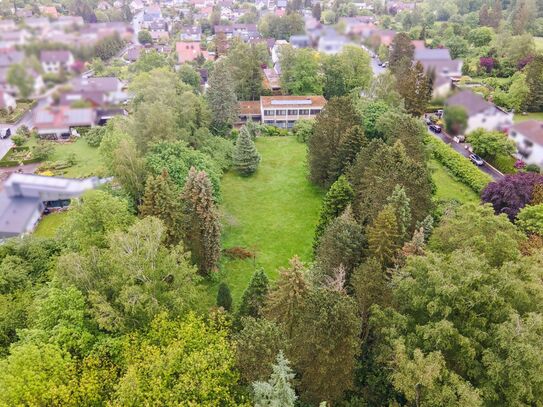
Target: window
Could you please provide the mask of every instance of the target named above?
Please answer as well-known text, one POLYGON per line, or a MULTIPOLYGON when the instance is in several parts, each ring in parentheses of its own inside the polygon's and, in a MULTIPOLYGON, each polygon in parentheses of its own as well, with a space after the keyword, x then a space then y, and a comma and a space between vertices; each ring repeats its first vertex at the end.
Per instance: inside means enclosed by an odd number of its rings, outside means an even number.
POLYGON ((289 109, 288 111, 288 115, 296 115, 298 114, 298 110, 296 109, 289 109))
POLYGON ((533 146, 533 142, 529 140, 524 140, 524 143, 526 147, 531 147, 533 146))
POLYGON ((275 125, 280 128, 284 128, 286 127, 286 123, 287 122, 283 121, 280 120, 275 122, 275 125))
POLYGON ((275 111, 273 110, 264 110, 264 116, 273 116, 275 115, 275 111))
POLYGON ((267 124, 272 124, 275 122, 272 120, 265 120, 264 123, 267 124))
POLYGON ((311 109, 310 112, 311 115, 315 115, 320 113, 321 109, 311 109))
POLYGON ((283 116, 287 114, 287 110, 276 110, 276 115, 283 115, 283 116))
POLYGON ((310 111, 309 109, 300 109, 299 114, 302 115, 309 115, 310 111))
POLYGON ((293 127, 295 123, 295 121, 293 120, 289 120, 287 123, 287 127, 289 128, 293 128, 293 127))

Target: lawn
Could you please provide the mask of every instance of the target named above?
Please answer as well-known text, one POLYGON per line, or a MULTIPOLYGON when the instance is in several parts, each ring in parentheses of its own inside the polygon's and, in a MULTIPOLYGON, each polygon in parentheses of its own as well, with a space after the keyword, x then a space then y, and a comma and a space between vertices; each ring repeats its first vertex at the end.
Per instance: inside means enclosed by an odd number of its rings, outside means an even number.
POLYGON ((432 178, 436 186, 435 198, 438 200, 445 200, 445 201, 454 199, 463 203, 478 202, 479 198, 473 190, 456 179, 436 160, 430 160, 430 167, 432 178))
MULTIPOLYGON (((278 276, 277 268, 288 265, 288 260, 296 254, 306 261, 310 260, 313 235, 320 209, 323 192, 309 183, 307 179, 306 156, 306 145, 297 142, 293 137, 258 138, 256 145, 263 159, 256 174, 246 179, 231 171, 223 177, 222 186, 223 201, 221 208, 223 219, 223 248, 242 247, 255 252, 255 258, 242 260, 223 258, 220 279, 229 285, 236 306, 255 269, 261 267, 272 280, 278 276)), ((208 297, 205 305, 213 305, 219 281, 208 285, 208 297)))
POLYGON ((543 112, 538 112, 534 113, 528 113, 524 115, 520 114, 515 114, 514 119, 515 122, 520 122, 530 120, 538 120, 543 121, 543 112))
POLYGON ((40 221, 35 231, 34 230, 34 235, 38 237, 54 237, 58 228, 59 228, 66 216, 68 212, 56 212, 44 216, 40 221))
POLYGON ((541 51, 543 51, 543 37, 534 37, 535 45, 536 43, 536 48, 540 50, 541 51))

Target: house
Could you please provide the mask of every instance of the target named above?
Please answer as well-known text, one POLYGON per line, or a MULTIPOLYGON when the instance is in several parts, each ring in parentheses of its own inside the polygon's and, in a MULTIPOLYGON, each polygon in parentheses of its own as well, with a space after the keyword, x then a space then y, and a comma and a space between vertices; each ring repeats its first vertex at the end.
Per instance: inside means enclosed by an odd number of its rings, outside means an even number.
POLYGON ((127 51, 124 58, 128 61, 130 62, 134 62, 139 58, 144 47, 140 45, 135 45, 130 48, 127 51))
POLYGON ((344 27, 344 31, 346 35, 360 36, 367 39, 376 28, 375 22, 375 18, 371 16, 358 16, 356 17, 343 17, 339 20, 339 24, 344 27))
POLYGON ((202 35, 202 30, 200 26, 192 25, 194 26, 188 26, 181 29, 180 37, 181 41, 197 41, 197 42, 201 41, 202 35))
POLYGON ((375 30, 370 34, 369 41, 373 49, 377 49, 381 45, 389 47, 392 43, 393 40, 396 35, 396 31, 388 29, 379 29, 375 30))
POLYGON ((8 31, 0 32, 0 49, 3 50, 13 49, 14 48, 23 46, 27 44, 31 36, 27 30, 15 30, 13 31, 8 31))
POLYGON ((24 58, 24 52, 22 51, 10 50, 6 50, 8 51, 0 52, 0 68, 6 68, 14 64, 18 64, 23 62, 24 58))
POLYGON ((194 42, 176 42, 176 50, 178 57, 178 63, 181 64, 188 62, 193 61, 197 59, 199 55, 202 55, 205 59, 210 60, 211 58, 207 50, 201 50, 200 42, 192 41, 194 42))
POLYGON ((138 12, 142 11, 144 9, 144 5, 142 1, 140 0, 133 0, 130 4, 129 6, 132 11, 137 13, 138 12))
POLYGON ((260 101, 260 109, 261 119, 264 124, 272 125, 282 128, 292 128, 296 122, 301 119, 306 119, 315 118, 322 110, 326 104, 326 99, 322 96, 261 96, 260 101))
POLYGON ((441 60, 450 61, 451 59, 449 49, 445 48, 425 48, 415 46, 414 55, 414 60, 441 60))
POLYGON ((0 20, 0 31, 13 31, 17 29, 17 25, 13 19, 3 19, 5 20, 0 20))
POLYGON ((117 77, 98 77, 84 78, 78 77, 72 81, 72 89, 74 92, 85 93, 94 93, 103 95, 103 104, 118 104, 127 100, 127 94, 123 90, 124 85, 117 77))
POLYGON ((59 50, 57 51, 41 51, 40 56, 40 61, 43 69, 45 73, 51 73, 58 74, 61 70, 68 71, 75 61, 71 52, 66 50, 59 50))
MULTIPOLYGON (((7 78, 7 74, 10 67, 3 67, 3 65, 0 69, 0 90, 1 90, 15 97, 19 96, 19 89, 16 87, 8 83, 7 78)), ((26 67, 26 74, 32 76, 33 80, 33 88, 32 95, 39 95, 44 88, 45 87, 43 79, 41 75, 30 67, 26 67)))
POLYGON ((4 239, 21 235, 33 231, 46 207, 58 207, 67 206, 72 198, 80 197, 85 191, 95 188, 106 182, 95 177, 86 179, 75 179, 41 176, 30 174, 13 173, 6 181, 0 194, 0 238, 4 239))
POLYGON ((433 84, 433 92, 432 96, 435 98, 440 97, 446 97, 452 90, 452 84, 460 79, 462 75, 462 71, 463 61, 459 59, 452 60, 448 48, 440 48, 432 49, 426 48, 424 41, 412 41, 414 48, 414 60, 421 63, 426 73, 431 75, 434 79, 433 84))
POLYGON ((16 102, 15 98, 8 93, 3 91, 0 91, 0 110, 2 110, 10 112, 16 109, 16 102))
POLYGON ((307 48, 311 47, 311 41, 308 35, 292 35, 289 40, 290 44, 295 48, 307 48))
POLYGON ((71 131, 74 127, 93 127, 96 123, 96 111, 92 108, 72 108, 68 106, 61 106, 57 107, 53 107, 37 109, 34 113, 34 126, 40 138, 55 139, 66 139, 70 137, 71 131))
POLYGON ((144 23, 148 23, 153 21, 162 19, 162 15, 161 10, 159 5, 154 5, 147 7, 144 9, 143 20, 144 23))
POLYGON ((42 15, 50 17, 55 19, 59 17, 58 10, 53 6, 43 6, 39 8, 42 15))
POLYGON ((533 120, 529 120, 514 124, 510 129, 508 134, 510 139, 514 141, 517 147, 518 153, 522 160, 529 164, 534 164, 542 168, 543 168, 543 121, 533 120))
POLYGON ((56 29, 65 30, 70 29, 76 27, 82 27, 86 24, 81 16, 61 16, 50 24, 56 29))
POLYGON ((235 24, 231 25, 214 25, 214 34, 224 33, 227 39, 231 39, 233 37, 240 37, 246 41, 260 37, 256 24, 235 24))
POLYGON ((339 34, 333 29, 329 29, 319 38, 318 45, 318 50, 319 52, 331 55, 341 52, 344 46, 351 43, 351 42, 346 36, 339 34))
POLYGON ((234 125, 239 128, 247 122, 252 121, 260 123, 261 121, 261 112, 260 101, 239 101, 238 104, 238 120, 234 125))
POLYGON ((491 131, 507 128, 513 123, 513 114, 504 111, 493 104, 487 101, 480 95, 468 90, 463 90, 445 100, 445 106, 463 106, 468 116, 468 123, 466 133, 467 134, 479 128, 491 131))

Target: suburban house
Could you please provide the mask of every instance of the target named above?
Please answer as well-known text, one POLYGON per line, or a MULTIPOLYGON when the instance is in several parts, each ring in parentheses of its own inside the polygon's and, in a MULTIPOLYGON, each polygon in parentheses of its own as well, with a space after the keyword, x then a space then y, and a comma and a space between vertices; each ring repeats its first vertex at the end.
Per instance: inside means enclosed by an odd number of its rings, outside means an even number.
POLYGON ((463 106, 468 116, 468 123, 466 133, 467 134, 479 128, 491 131, 508 129, 513 122, 513 114, 505 111, 487 101, 480 95, 468 90, 463 90, 448 98, 445 102, 445 106, 463 106))
POLYGON ((350 44, 351 42, 346 36, 339 34, 333 29, 327 29, 320 37, 318 41, 318 50, 319 52, 331 55, 341 52, 344 46, 350 44))
POLYGON ((289 40, 290 44, 295 48, 307 48, 311 47, 311 39, 306 35, 292 35, 289 40))
POLYGON ((120 103, 126 100, 126 94, 123 90, 124 85, 117 77, 96 77, 86 78, 78 77, 71 82, 73 91, 90 92, 102 92, 105 96, 106 102, 113 104, 120 103))
POLYGON ((45 73, 51 73, 56 74, 63 70, 68 71, 74 62, 74 58, 71 52, 66 50, 60 50, 58 51, 41 51, 40 56, 40 61, 43 69, 45 73))
POLYGON ((375 22, 375 18, 371 16, 358 16, 356 17, 344 17, 340 18, 339 22, 340 26, 343 26, 345 34, 355 36, 361 36, 365 38, 369 37, 376 28, 375 22))
POLYGON ((235 124, 236 127, 240 127, 246 123, 252 121, 260 123, 261 121, 261 114, 260 101, 239 101, 238 104, 238 120, 235 124))
POLYGON ((519 156, 522 160, 529 164, 534 164, 543 167, 543 121, 533 120, 529 120, 514 124, 510 129, 508 134, 510 139, 514 141, 516 144, 519 156))
POLYGON ((201 50, 200 42, 193 41, 191 42, 176 42, 176 50, 178 58, 178 63, 181 64, 188 62, 193 61, 197 59, 200 54, 207 60, 211 60, 211 57, 207 50, 201 50))
POLYGON ((34 112, 34 126, 40 138, 55 139, 66 139, 70 137, 73 128, 80 127, 91 127, 96 124, 97 118, 95 109, 91 108, 73 108, 69 106, 57 106, 53 107, 38 109, 34 112))
POLYGON ((68 205, 70 199, 81 196, 86 191, 95 188, 106 181, 96 178, 80 179, 73 179, 25 174, 13 173, 6 181, 0 194, 0 238, 4 239, 21 235, 33 231, 46 207, 62 207, 68 205))
POLYGON ((451 60, 449 49, 445 48, 428 49, 424 46, 424 42, 418 41, 413 41, 415 47, 414 54, 414 60, 421 63, 426 73, 433 75, 434 79, 433 86, 433 97, 446 97, 452 90, 452 86, 453 82, 459 80, 462 75, 462 71, 463 61, 459 59, 451 60))
POLYGON ((16 102, 15 98, 8 93, 3 91, 0 91, 0 110, 8 111, 13 111, 16 107, 16 102))
MULTIPOLYGON (((0 90, 8 93, 13 96, 19 96, 19 89, 16 87, 8 83, 7 78, 7 74, 10 67, 0 67, 0 90)), ((36 95, 40 94, 44 87, 44 82, 42 76, 31 68, 27 66, 26 71, 28 75, 32 76, 33 80, 33 89, 32 94, 36 95)))
POLYGON ((260 37, 256 24, 234 24, 230 25, 214 25, 214 34, 224 33, 227 39, 231 39, 233 37, 240 37, 246 41, 260 37))
POLYGON ((202 30, 200 26, 192 25, 194 26, 187 26, 182 28, 180 34, 180 40, 183 41, 201 41, 202 35, 202 30))
POLYGON ((264 124, 273 125, 282 128, 292 128, 296 122, 301 119, 308 119, 316 117, 322 110, 326 104, 326 99, 322 96, 261 96, 260 101, 260 110, 261 120, 264 124))

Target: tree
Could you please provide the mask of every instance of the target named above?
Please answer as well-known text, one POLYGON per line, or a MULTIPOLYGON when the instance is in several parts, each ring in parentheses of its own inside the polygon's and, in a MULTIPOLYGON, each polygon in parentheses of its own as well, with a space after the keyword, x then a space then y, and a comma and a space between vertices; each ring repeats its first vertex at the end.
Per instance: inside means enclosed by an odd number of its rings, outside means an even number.
POLYGON ((408 235, 411 230, 411 221, 410 200, 407 196, 403 187, 399 185, 396 185, 391 196, 387 200, 388 204, 393 208, 398 226, 398 233, 399 237, 402 241, 406 240, 409 236, 408 235))
POLYGON ((445 127, 448 133, 454 136, 463 134, 467 127, 468 116, 466 111, 464 107, 459 105, 454 105, 452 106, 446 106, 443 115, 445 123, 445 127))
POLYGON ((507 175, 499 181, 489 183, 481 195, 483 202, 492 204, 494 211, 498 214, 505 213, 512 221, 521 209, 532 202, 533 192, 536 185, 543 185, 543 175, 534 173, 518 173, 511 175, 507 175))
POLYGON ((322 12, 320 3, 316 3, 313 7, 312 12, 313 17, 318 21, 322 20, 321 19, 321 12, 322 12))
POLYGON ((288 353, 294 362, 296 369, 300 374, 299 390, 302 400, 316 403, 324 400, 332 402, 339 400, 344 392, 352 387, 353 381, 353 376, 360 344, 359 340, 360 328, 354 300, 344 293, 324 288, 317 288, 310 291, 307 296, 292 341, 292 350, 288 353))
POLYGON ((166 244, 177 245, 182 239, 182 206, 179 197, 178 189, 169 176, 167 170, 163 170, 161 175, 154 177, 150 175, 147 180, 143 197, 143 201, 139 208, 139 212, 142 217, 149 216, 153 216, 163 221, 166 228, 166 244))
POLYGON ((316 119, 315 127, 313 134, 308 141, 308 159, 311 181, 318 185, 325 186, 331 185, 341 174, 341 169, 337 167, 339 163, 337 157, 340 145, 344 142, 347 131, 352 127, 358 124, 359 119, 352 102, 350 98, 346 97, 339 97, 329 101, 326 106, 316 119))
POLYGON ((19 93, 20 97, 24 99, 28 98, 32 93, 34 89, 34 77, 28 73, 27 68, 22 64, 14 64, 9 67, 7 74, 7 82, 11 85, 17 88, 19 93))
POLYGON ((191 86, 194 92, 200 92, 200 86, 201 79, 200 75, 191 65, 187 64, 182 64, 178 71, 179 76, 182 82, 186 84, 191 86))
POLYGON ((358 153, 367 142, 364 132, 361 126, 357 125, 346 130, 342 141, 338 148, 332 163, 330 171, 334 174, 334 178, 338 177, 347 172, 355 161, 358 153))
POLYGON ((424 139, 427 134, 427 129, 420 119, 407 114, 389 110, 378 116, 374 125, 375 133, 389 145, 393 145, 399 140, 405 148, 407 155, 414 160, 421 162, 425 159, 426 149, 425 151, 424 139))
POLYGON ((389 57, 389 65, 391 70, 395 73, 399 70, 405 69, 411 67, 413 59, 414 53, 414 48, 409 37, 406 33, 398 33, 394 38, 391 44, 391 49, 389 57))
POLYGON ((147 172, 144 159, 140 154, 133 140, 129 138, 125 138, 120 141, 118 146, 114 151, 113 160, 109 163, 116 180, 120 183, 125 191, 129 194, 136 205, 140 204, 145 190, 145 183, 147 172))
POLYGON ((265 303, 269 288, 269 283, 268 278, 262 269, 256 270, 242 296, 238 312, 238 317, 251 316, 249 317, 259 318, 262 316, 265 303))
POLYGON ((522 230, 527 233, 531 234, 535 234, 543 236, 543 204, 536 205, 530 205, 525 207, 520 210, 517 216, 517 226, 522 230))
POLYGON ((249 176, 256 172, 261 159, 261 157, 257 150, 255 145, 247 128, 243 126, 240 131, 236 143, 232 159, 234 167, 238 173, 244 176, 249 176))
POLYGON ((259 25, 259 31, 264 38, 274 38, 277 40, 289 40, 292 35, 300 34, 304 34, 304 19, 300 13, 294 12, 296 13, 289 13, 283 16, 277 16, 270 13, 261 18, 259 25))
POLYGON ((323 65, 324 75, 324 94, 327 99, 337 96, 343 96, 354 90, 364 89, 369 85, 372 75, 369 56, 365 51, 358 47, 352 46, 345 46, 340 53, 326 58, 323 65))
POLYGON ((291 383, 295 375, 289 366, 289 362, 284 356, 281 350, 277 356, 276 363, 272 367, 273 371, 268 382, 256 382, 252 383, 254 394, 255 407, 272 407, 277 406, 290 407, 294 407, 297 397, 291 383))
POLYGON ((144 45, 153 43, 153 39, 149 31, 145 30, 140 30, 138 33, 138 42, 144 45))
POLYGON ((309 139, 313 133, 315 121, 311 119, 301 119, 297 120, 292 129, 294 134, 299 142, 306 143, 309 139))
POLYGON ((416 117, 422 116, 426 111, 427 105, 431 98, 432 94, 432 87, 431 78, 424 72, 424 68, 419 60, 413 67, 409 66, 402 69, 398 69, 396 73, 397 79, 397 89, 400 95, 404 98, 406 111, 416 117))
POLYGON ((274 322, 264 318, 243 317, 241 320, 241 330, 233 336, 236 349, 236 364, 240 372, 241 377, 246 383, 250 383, 256 380, 262 380, 269 376, 272 371, 271 366, 278 352, 288 350, 289 344, 284 331, 279 325, 274 322))
POLYGON ((526 83, 529 91, 527 99, 527 109, 534 112, 543 110, 543 55, 538 55, 533 60, 526 68, 526 83))
POLYGON ((256 44, 249 45, 238 39, 233 42, 228 53, 227 61, 235 88, 236 95, 238 100, 258 100, 262 92, 263 86, 263 75, 260 63, 264 63, 268 61, 260 61, 259 54, 256 44))
POLYGON ((236 95, 233 82, 228 64, 225 60, 220 60, 215 63, 213 71, 208 82, 209 86, 206 95, 212 114, 212 128, 215 133, 220 134, 225 134, 237 119, 238 111, 238 107, 236 95))
POLYGON ((158 53, 156 50, 150 50, 150 51, 142 53, 135 63, 131 64, 129 67, 129 72, 139 73, 150 72, 156 69, 168 67, 168 61, 163 54, 158 53))
POLYGON ((378 214, 374 221, 367 230, 368 248, 368 254, 373 257, 383 266, 392 266, 397 252, 400 247, 399 242, 398 223, 394 209, 391 205, 386 205, 378 214))
POLYGON ((94 47, 94 54, 98 57, 104 61, 108 60, 112 58, 124 48, 124 42, 116 31, 114 34, 103 38, 98 41, 94 47))
POLYGON ((218 307, 222 308, 226 311, 231 311, 232 307, 232 298, 229 287, 226 283, 222 282, 219 286, 216 303, 218 307))
POLYGON ((217 268, 221 250, 221 228, 219 216, 213 199, 211 183, 207 174, 203 171, 198 171, 193 167, 191 167, 184 187, 181 195, 183 202, 184 226, 183 230, 185 246, 190 250, 193 262, 198 266, 198 270, 204 275, 208 275, 217 268))
POLYGON ((503 133, 495 131, 490 132, 483 129, 476 129, 468 135, 467 140, 471 145, 475 153, 485 158, 492 160, 500 156, 507 156, 512 154, 516 151, 516 147, 513 141, 507 138, 503 133))
POLYGON ((361 107, 362 125, 364 129, 364 133, 368 139, 382 138, 384 136, 381 132, 377 127, 378 120, 391 110, 390 106, 381 100, 375 100, 365 104, 361 107))
POLYGON ((321 95, 323 92, 323 88, 318 59, 318 54, 311 49, 304 48, 300 49, 295 49, 286 45, 281 47, 280 59, 281 69, 280 82, 284 93, 294 95, 321 95))
POLYGON ((488 45, 492 40, 493 36, 493 32, 491 28, 485 27, 480 27, 474 29, 470 31, 467 38, 471 44, 477 47, 482 47, 488 45))

